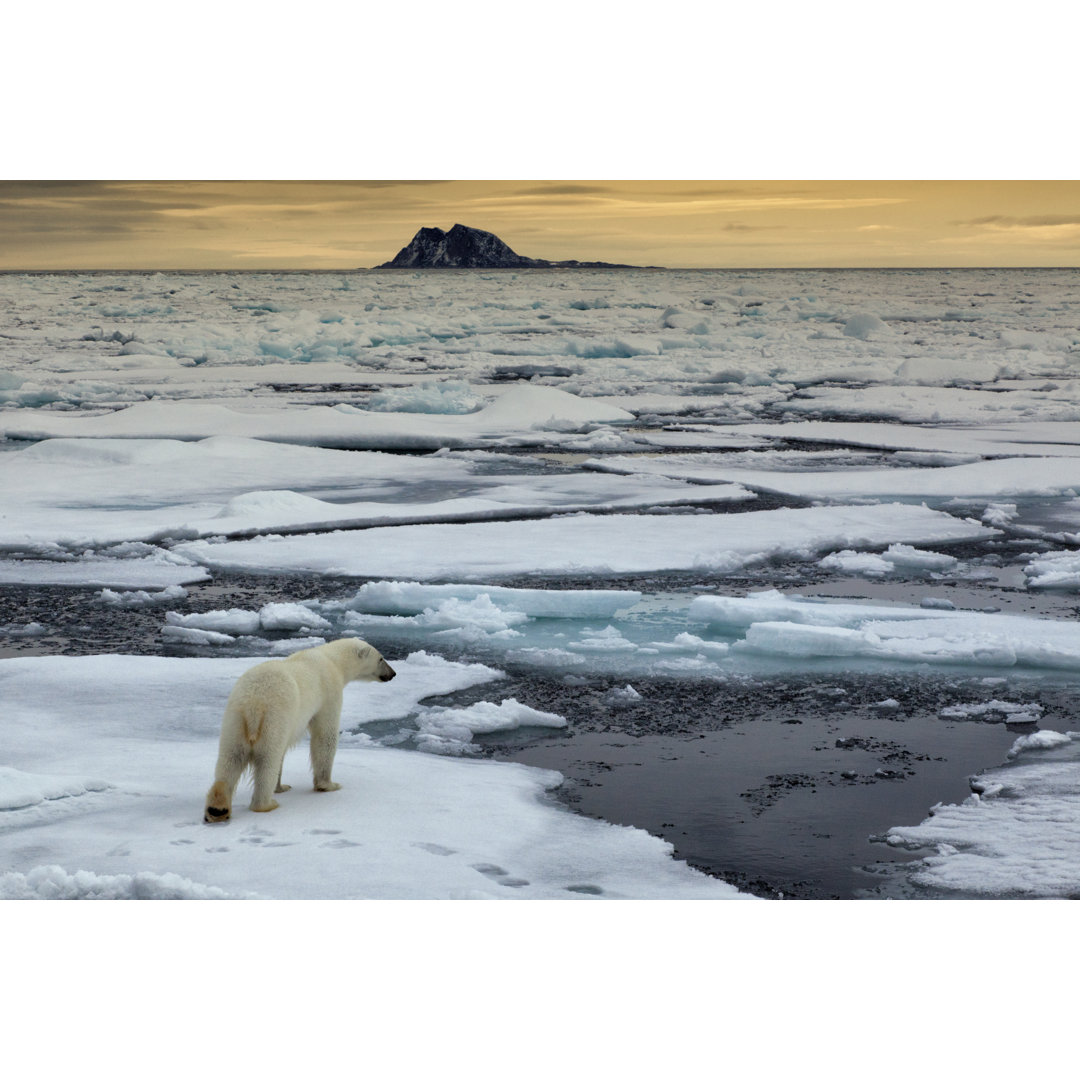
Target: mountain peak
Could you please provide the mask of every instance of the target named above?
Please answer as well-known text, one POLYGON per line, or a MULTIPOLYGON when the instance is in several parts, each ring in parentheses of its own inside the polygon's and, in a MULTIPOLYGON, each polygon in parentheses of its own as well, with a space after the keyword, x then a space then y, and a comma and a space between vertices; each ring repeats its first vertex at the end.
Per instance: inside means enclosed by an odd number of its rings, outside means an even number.
POLYGON ((625 268, 622 264, 570 261, 557 262, 520 256, 493 233, 456 223, 448 232, 436 227, 421 227, 410 242, 389 262, 379 265, 374 269, 420 268, 478 268, 489 269, 512 268, 625 268))

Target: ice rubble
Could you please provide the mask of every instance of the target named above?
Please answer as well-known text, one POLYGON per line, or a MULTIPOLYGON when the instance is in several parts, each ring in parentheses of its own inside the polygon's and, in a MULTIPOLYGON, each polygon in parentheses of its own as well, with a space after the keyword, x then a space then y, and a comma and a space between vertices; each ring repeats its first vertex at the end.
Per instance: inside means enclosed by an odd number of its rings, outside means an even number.
POLYGON ((429 707, 422 709, 417 718, 418 731, 413 738, 420 749, 432 753, 457 755, 471 751, 473 735, 507 731, 525 727, 565 728, 568 721, 560 715, 531 708, 520 703, 513 697, 499 703, 483 702, 463 708, 429 707))
POLYGON ((387 389, 373 395, 366 403, 366 408, 376 411, 391 412, 449 414, 460 414, 476 412, 488 403, 488 399, 478 393, 476 389, 464 380, 448 380, 441 382, 429 382, 408 387, 387 389))
POLYGON ((1080 589, 1080 554, 1069 551, 1049 553, 1032 557, 1023 568, 1028 588, 1067 589, 1071 590, 1080 589))
MULTIPOLYGON (((741 597, 705 595, 680 600, 626 591, 501 589, 469 584, 431 586, 415 582, 391 581, 365 584, 352 598, 299 604, 288 628, 296 633, 355 634, 404 647, 456 647, 494 662, 578 672, 715 677, 770 665, 926 664, 945 666, 1070 670, 1080 664, 1080 631, 1070 623, 1032 617, 959 610, 950 604, 879 604, 826 601, 770 590, 741 597)), ((162 638, 173 643, 231 647, 237 639, 228 634, 263 634, 267 627, 260 612, 236 610, 182 616, 168 612, 162 638)), ((1011 719, 1014 723, 1039 718, 1040 706, 994 702, 947 708, 942 718, 1011 719)), ((250 651, 267 651, 263 636, 243 639, 250 651)), ((300 647, 301 640, 272 642, 274 649, 300 647)))
MULTIPOLYGON (((202 798, 212 772, 222 706, 234 679, 253 661, 103 656, 0 660, 5 709, 4 757, 12 763, 0 777, 9 790, 28 786, 41 795, 59 790, 55 776, 100 776, 110 787, 79 794, 88 781, 65 782, 69 795, 5 812, 0 823, 0 897, 195 897, 350 898, 742 898, 735 889, 671 859, 671 845, 637 829, 615 826, 573 815, 545 795, 561 779, 554 773, 515 765, 374 747, 360 737, 345 738, 334 767, 343 789, 329 796, 305 790, 306 755, 298 749, 286 758, 286 775, 295 785, 272 815, 252 815, 242 802, 229 825, 210 827, 201 823, 202 798), (33 825, 35 843, 27 847, 25 828, 33 825)), ((343 722, 347 729, 415 711, 421 698, 498 678, 490 669, 422 656, 392 659, 401 677, 391 683, 347 689, 343 722)))
POLYGON ((135 589, 117 591, 107 588, 102 590, 98 598, 105 605, 118 608, 136 609, 156 606, 185 599, 189 593, 181 586, 175 585, 152 592, 135 589))
POLYGON ((938 715, 943 719, 975 719, 986 722, 999 722, 1013 724, 1037 723, 1045 710, 1040 704, 1032 702, 1012 702, 995 699, 989 701, 949 706, 940 710, 938 715))
POLYGON ((930 574, 941 573, 955 568, 959 561, 952 555, 921 550, 905 544, 893 544, 880 554, 853 551, 849 549, 833 553, 819 561, 818 565, 826 569, 833 569, 849 574, 864 574, 868 576, 878 576, 899 572, 930 574))

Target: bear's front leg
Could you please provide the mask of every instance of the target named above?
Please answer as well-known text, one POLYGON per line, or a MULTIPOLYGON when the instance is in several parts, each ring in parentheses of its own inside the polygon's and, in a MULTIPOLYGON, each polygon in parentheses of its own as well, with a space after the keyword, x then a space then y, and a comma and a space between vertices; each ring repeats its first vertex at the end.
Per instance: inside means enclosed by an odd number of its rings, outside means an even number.
POLYGON ((310 725, 310 749, 315 791, 330 791, 339 790, 341 785, 331 780, 331 772, 338 742, 340 715, 340 702, 336 708, 329 708, 314 717, 310 725))

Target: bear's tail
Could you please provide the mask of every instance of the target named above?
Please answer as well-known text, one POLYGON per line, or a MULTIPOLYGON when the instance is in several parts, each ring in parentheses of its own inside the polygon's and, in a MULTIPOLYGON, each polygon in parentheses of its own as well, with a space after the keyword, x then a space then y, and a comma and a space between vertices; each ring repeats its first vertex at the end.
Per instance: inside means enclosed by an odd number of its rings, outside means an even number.
POLYGON ((242 714, 242 722, 244 737, 249 747, 254 747, 261 736, 268 710, 266 703, 254 703, 244 710, 242 714))

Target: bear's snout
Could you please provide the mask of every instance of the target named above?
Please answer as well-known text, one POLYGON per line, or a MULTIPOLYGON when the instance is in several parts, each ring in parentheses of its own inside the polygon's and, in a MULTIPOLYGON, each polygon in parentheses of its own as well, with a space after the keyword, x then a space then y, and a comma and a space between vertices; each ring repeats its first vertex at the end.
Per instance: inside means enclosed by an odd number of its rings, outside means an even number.
POLYGON ((397 675, 396 671, 389 666, 385 661, 380 661, 378 672, 378 680, 384 682, 392 680, 397 675))

